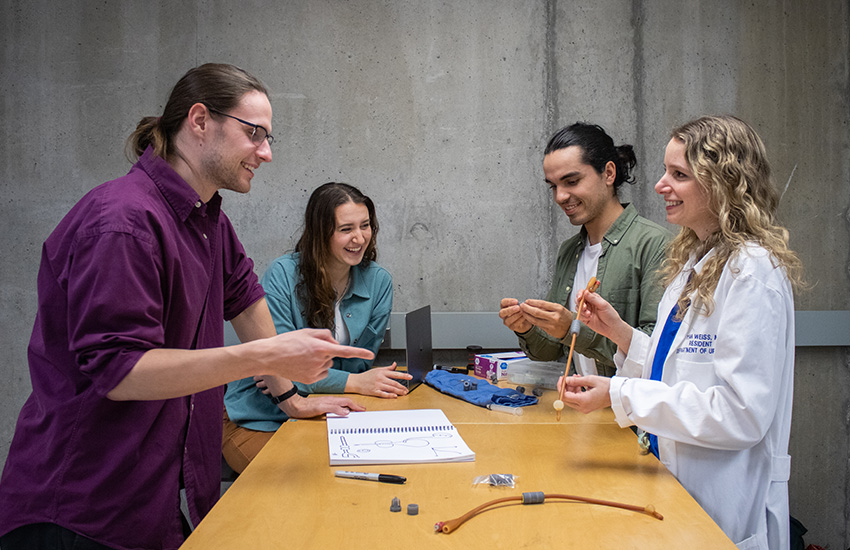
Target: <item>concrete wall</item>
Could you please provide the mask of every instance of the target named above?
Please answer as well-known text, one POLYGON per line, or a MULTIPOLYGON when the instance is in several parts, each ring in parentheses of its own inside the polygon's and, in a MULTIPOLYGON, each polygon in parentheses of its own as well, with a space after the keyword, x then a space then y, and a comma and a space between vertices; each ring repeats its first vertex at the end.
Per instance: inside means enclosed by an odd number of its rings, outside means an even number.
MULTIPOLYGON (((500 296, 539 297, 545 293, 558 243, 576 231, 552 204, 542 179, 541 150, 551 132, 567 123, 585 119, 604 125, 618 142, 634 143, 639 155, 638 185, 623 192, 648 217, 663 223, 663 207, 653 191, 670 127, 704 113, 731 112, 754 124, 767 144, 782 197, 780 215, 806 265, 813 289, 798 296, 798 310, 850 310, 848 276, 850 171, 847 2, 823 0, 804 2, 568 0, 394 1, 369 0, 125 2, 2 0, 0 10, 2 121, 0 140, 0 301, 0 342, 6 358, 0 365, 0 461, 5 458, 19 408, 30 391, 25 351, 35 312, 35 282, 41 243, 73 203, 94 185, 127 172, 122 142, 143 115, 159 114, 172 84, 190 67, 208 61, 234 62, 257 75, 273 90, 275 160, 259 170, 249 196, 225 195, 225 205, 260 273, 277 256, 293 247, 307 195, 316 185, 331 180, 351 181, 375 199, 381 224, 379 261, 394 273, 397 312, 430 303, 434 312, 495 311, 500 296)), ((805 541, 835 549, 849 547, 850 489, 850 354, 847 348, 798 348, 792 449, 791 510, 810 529, 805 541)))

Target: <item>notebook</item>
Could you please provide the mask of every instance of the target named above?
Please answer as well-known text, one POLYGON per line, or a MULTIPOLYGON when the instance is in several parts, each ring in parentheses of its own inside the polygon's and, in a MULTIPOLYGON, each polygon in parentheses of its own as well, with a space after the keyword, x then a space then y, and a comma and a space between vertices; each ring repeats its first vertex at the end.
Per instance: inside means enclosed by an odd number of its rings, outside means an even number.
POLYGON ((413 376, 412 380, 402 381, 410 392, 423 382, 425 376, 433 367, 432 341, 431 330, 431 317, 430 304, 414 311, 408 312, 405 316, 406 340, 406 358, 407 372, 413 376))
POLYGON ((417 409, 415 410, 352 412, 346 417, 328 415, 327 424, 330 465, 385 464, 459 462, 475 461, 475 454, 466 444, 441 409, 417 409))

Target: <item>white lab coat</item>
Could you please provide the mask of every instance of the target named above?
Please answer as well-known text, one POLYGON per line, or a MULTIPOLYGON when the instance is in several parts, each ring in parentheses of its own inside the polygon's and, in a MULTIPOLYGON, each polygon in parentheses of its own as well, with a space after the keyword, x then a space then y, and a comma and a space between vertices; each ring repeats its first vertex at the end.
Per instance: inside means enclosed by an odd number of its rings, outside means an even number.
MULTIPOLYGON (((662 327, 688 278, 691 261, 667 289, 658 307, 658 321, 651 337, 634 330, 627 357, 619 350, 615 359, 619 373, 611 379, 610 394, 614 414, 621 427, 635 425, 658 436, 659 458, 740 549, 786 550, 789 546, 789 515, 787 483, 791 469, 788 448, 791 421, 794 357, 794 310, 791 286, 783 270, 772 265, 770 255, 758 245, 750 244, 727 262, 714 294, 715 306, 711 316, 699 315, 690 307, 677 333, 665 362, 661 381, 649 380, 653 359, 662 327)), ((713 249, 694 268, 698 273, 713 249)))

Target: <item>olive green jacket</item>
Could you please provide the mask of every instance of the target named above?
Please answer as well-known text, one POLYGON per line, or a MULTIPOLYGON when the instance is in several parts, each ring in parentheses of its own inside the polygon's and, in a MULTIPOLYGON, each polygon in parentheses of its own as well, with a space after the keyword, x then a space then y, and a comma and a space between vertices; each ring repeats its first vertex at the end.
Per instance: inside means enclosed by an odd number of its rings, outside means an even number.
MULTIPOLYGON (((666 245, 672 237, 671 233, 659 225, 638 215, 632 204, 624 204, 624 210, 604 235, 596 277, 601 282, 598 293, 615 308, 623 320, 647 334, 651 333, 655 324, 658 302, 664 291, 656 274, 665 256, 666 245)), ((558 255, 552 287, 545 300, 567 306, 580 256, 583 252, 587 238, 586 231, 583 226, 579 233, 561 244, 558 255)), ((537 326, 529 331, 518 335, 520 347, 532 360, 545 361, 565 360, 571 341, 570 333, 560 340, 550 336, 537 326)), ((613 360, 616 344, 582 324, 574 350, 596 361, 599 374, 612 376, 616 370, 613 360)))

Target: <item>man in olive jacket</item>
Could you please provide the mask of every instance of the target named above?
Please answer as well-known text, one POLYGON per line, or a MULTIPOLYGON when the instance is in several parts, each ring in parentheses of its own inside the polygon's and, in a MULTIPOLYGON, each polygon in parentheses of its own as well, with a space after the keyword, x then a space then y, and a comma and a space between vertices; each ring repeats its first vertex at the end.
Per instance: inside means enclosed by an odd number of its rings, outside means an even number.
MULTIPOLYGON (((570 326, 575 317, 575 296, 594 276, 600 281, 599 294, 613 305, 624 320, 648 334, 654 327, 658 302, 662 294, 657 272, 665 256, 665 248, 672 235, 659 225, 638 215, 633 205, 620 203, 617 190, 625 182, 634 183, 631 173, 636 163, 632 145, 615 146, 612 139, 600 126, 577 123, 562 129, 551 138, 545 150, 543 163, 545 180, 552 192, 554 200, 574 224, 583 226, 578 234, 562 243, 558 254, 552 286, 545 300, 529 299, 522 303, 512 298, 502 298, 500 316, 506 326, 517 333, 520 346, 530 359, 541 361, 556 361, 566 357, 571 341, 570 326)), ((581 325, 576 341, 572 372, 613 376, 616 370, 613 359, 617 347, 609 340, 581 325)))

